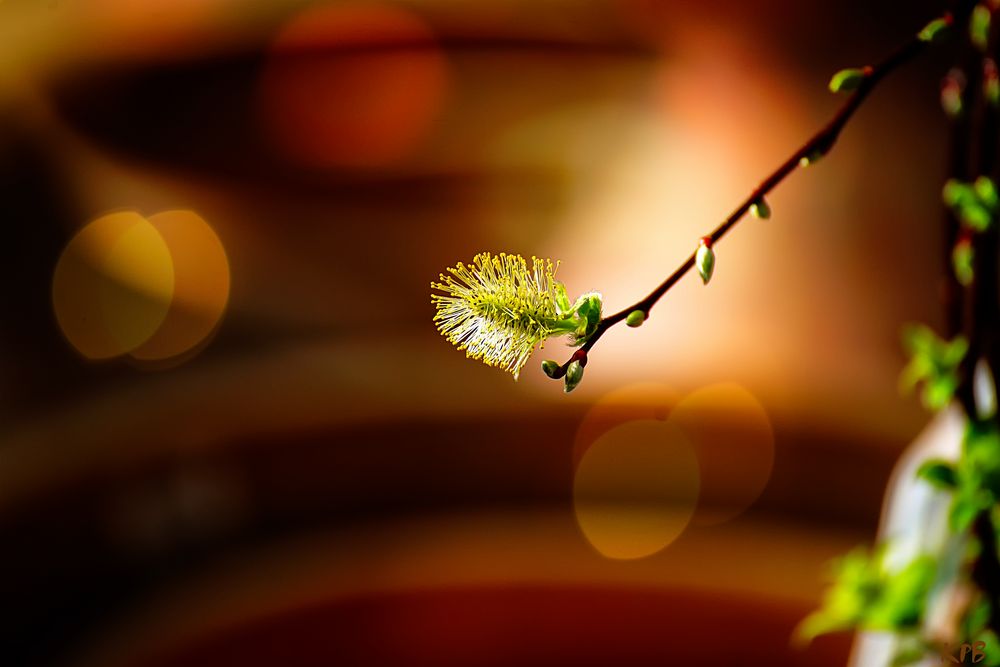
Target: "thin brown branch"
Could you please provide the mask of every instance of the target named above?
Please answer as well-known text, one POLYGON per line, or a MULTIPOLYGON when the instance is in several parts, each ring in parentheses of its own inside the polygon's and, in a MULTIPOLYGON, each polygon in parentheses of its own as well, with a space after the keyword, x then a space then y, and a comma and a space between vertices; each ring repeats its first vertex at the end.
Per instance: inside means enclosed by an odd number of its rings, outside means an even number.
MULTIPOLYGON (((706 238, 713 244, 719 241, 738 223, 744 218, 754 204, 760 201, 781 183, 805 161, 812 161, 828 153, 834 146, 844 128, 864 101, 885 77, 923 51, 929 43, 914 35, 877 65, 865 68, 865 75, 859 85, 826 125, 798 148, 752 191, 706 238)), ((551 377, 558 378, 564 376, 569 364, 576 360, 586 364, 588 353, 609 329, 623 321, 634 311, 640 311, 647 317, 659 300, 695 266, 697 256, 693 253, 652 292, 641 300, 618 312, 603 318, 592 335, 551 377)), ((951 11, 942 16, 949 23, 965 20, 975 5, 975 0, 960 0, 951 11)))

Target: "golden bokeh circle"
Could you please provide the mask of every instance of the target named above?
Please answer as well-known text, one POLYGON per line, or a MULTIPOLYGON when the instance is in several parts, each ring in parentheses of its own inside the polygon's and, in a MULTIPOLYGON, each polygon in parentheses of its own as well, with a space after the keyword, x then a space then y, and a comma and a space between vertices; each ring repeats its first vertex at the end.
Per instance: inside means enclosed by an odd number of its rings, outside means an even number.
POLYGON ((606 557, 616 559, 634 559, 649 556, 665 548, 682 534, 695 512, 699 494, 699 466, 693 448, 682 431, 674 425, 656 420, 636 420, 616 427, 604 433, 588 448, 577 466, 574 481, 574 503, 577 522, 586 538, 596 550, 606 557))
POLYGON ((96 360, 110 358, 130 352, 152 336, 166 317, 173 296, 174 274, 170 250, 156 229, 139 214, 131 211, 121 211, 102 216, 87 225, 72 238, 61 255, 54 271, 52 297, 56 319, 67 340, 85 357, 96 360))
POLYGON ((214 331, 225 312, 230 290, 230 275, 228 261, 224 247, 212 228, 195 212, 188 210, 163 211, 148 218, 170 249, 174 271, 174 294, 168 311, 161 325, 154 334, 130 353, 135 359, 149 361, 170 359, 181 355, 196 347, 214 331))
POLYGON ((696 450, 701 474, 701 490, 699 506, 693 522, 699 525, 714 525, 733 519, 753 504, 764 490, 770 478, 774 461, 774 435, 769 417, 764 407, 751 392, 736 383, 721 383, 701 388, 687 395, 671 411, 669 422, 680 429, 696 450))
POLYGON ((212 228, 193 211, 177 210, 157 214, 147 219, 135 211, 120 211, 104 215, 86 225, 67 243, 55 267, 52 288, 52 302, 57 324, 69 343, 86 359, 101 360, 127 355, 141 362, 176 360, 204 343, 217 327, 227 306, 230 286, 230 272, 224 247, 212 228))
POLYGON ((665 421, 673 407, 681 396, 679 392, 665 384, 654 382, 641 382, 631 384, 606 393, 589 409, 578 427, 574 443, 573 460, 575 465, 581 459, 590 445, 604 433, 613 428, 627 422, 646 419, 665 421))

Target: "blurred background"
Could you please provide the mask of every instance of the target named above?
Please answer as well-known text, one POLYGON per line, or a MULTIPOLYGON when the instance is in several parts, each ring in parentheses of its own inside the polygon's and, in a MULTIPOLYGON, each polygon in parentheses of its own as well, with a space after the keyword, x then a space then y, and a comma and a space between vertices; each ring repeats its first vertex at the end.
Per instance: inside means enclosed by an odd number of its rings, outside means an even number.
POLYGON ((940 196, 947 128, 936 99, 948 54, 927 54, 876 90, 827 160, 792 176, 772 197, 773 219, 746 221, 721 243, 711 288, 689 276, 661 302, 641 330, 615 328, 594 348, 584 384, 569 397, 537 370, 540 359, 568 356, 558 342, 533 358, 520 380, 466 359, 434 331, 429 284, 441 271, 484 250, 554 258, 571 296, 597 288, 611 313, 647 294, 766 175, 832 114, 840 101, 825 90, 831 72, 876 60, 942 9, 935 0, 830 3, 642 0, 366 0, 316 3, 291 0, 1 0, 0 5, 0 629, 0 664, 120 667, 400 665, 844 665, 851 638, 823 638, 806 648, 791 647, 792 628, 820 600, 827 560, 873 538, 893 463, 928 420, 915 401, 898 394, 899 328, 906 321, 939 322, 940 196))

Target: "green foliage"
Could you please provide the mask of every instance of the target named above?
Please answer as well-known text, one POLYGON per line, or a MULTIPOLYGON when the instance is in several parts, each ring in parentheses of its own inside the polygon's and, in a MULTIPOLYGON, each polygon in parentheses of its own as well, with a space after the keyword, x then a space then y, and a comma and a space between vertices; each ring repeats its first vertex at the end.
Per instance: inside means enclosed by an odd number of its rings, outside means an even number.
POLYGON ((936 561, 928 555, 920 556, 896 571, 889 571, 885 565, 885 548, 880 548, 872 555, 862 549, 856 549, 835 563, 833 569, 833 584, 825 595, 822 607, 804 620, 797 630, 798 637, 808 640, 822 634, 855 628, 882 631, 914 631, 919 625, 936 572, 936 561))
POLYGON ((1000 640, 994 632, 990 630, 984 630, 974 636, 976 642, 983 642, 983 648, 985 655, 984 661, 978 664, 982 667, 996 667, 1000 666, 1000 640))
POLYGON ((939 18, 930 22, 919 32, 917 36, 919 40, 929 43, 939 41, 946 36, 951 26, 950 21, 943 18, 939 18))
POLYGON ((974 247, 969 238, 962 238, 954 246, 952 252, 952 266, 956 279, 960 285, 967 287, 973 283, 974 279, 974 247))
POLYGON ((847 68, 839 71, 832 77, 829 86, 830 91, 834 93, 847 92, 853 91, 859 88, 864 81, 867 75, 865 70, 860 68, 847 68))
POLYGON ((910 325, 904 329, 903 338, 905 346, 911 355, 911 359, 901 374, 900 385, 904 391, 911 391, 918 385, 922 385, 921 399, 926 408, 938 411, 950 401, 959 382, 959 366, 968 349, 968 342, 960 336, 951 341, 943 341, 928 327, 921 325, 910 325))
POLYGON ((903 667, 917 663, 924 659, 929 654, 930 650, 926 643, 921 640, 917 637, 907 637, 896 650, 891 662, 891 667, 903 667))
POLYGON ((1000 73, 997 68, 996 62, 990 59, 986 59, 984 67, 984 76, 983 85, 984 97, 991 106, 996 107, 1000 102, 1000 73))
POLYGON ((961 73, 953 70, 944 80, 941 89, 940 96, 940 100, 943 110, 949 118, 957 118, 961 113, 963 109, 963 103, 962 96, 964 85, 964 78, 961 73))
POLYGON ((936 488, 944 490, 953 490, 957 485, 957 473, 955 468, 951 463, 937 459, 932 459, 924 462, 917 471, 917 477, 926 481, 936 488))
POLYGON ((973 184, 952 179, 945 184, 942 193, 942 197, 945 204, 954 210, 964 227, 975 232, 982 232, 988 230, 992 225, 998 209, 998 199, 997 188, 990 178, 981 175, 973 184))
POLYGON ((991 18, 991 12, 989 8, 983 4, 979 4, 974 9, 970 18, 969 29, 970 39, 973 45, 981 52, 985 52, 988 46, 991 18))
POLYGON ((961 622, 961 636, 966 637, 977 637, 985 631, 989 619, 990 609, 990 603, 981 597, 975 604, 971 605, 961 622))
POLYGON ((949 516, 951 530, 962 533, 969 528, 979 513, 990 510, 1000 501, 1000 431, 993 420, 969 422, 964 436, 962 454, 956 463, 935 459, 925 461, 917 471, 917 476, 936 488, 954 493, 949 516))
POLYGON ((573 340, 575 345, 583 345, 596 330, 601 319, 602 309, 602 296, 596 292, 590 292, 581 296, 574 305, 571 312, 574 318, 573 340))
POLYGON ((979 176, 973 184, 973 190, 980 201, 991 210, 995 210, 1000 199, 997 188, 992 179, 986 176, 979 176))
POLYGON ((957 532, 966 531, 979 513, 991 509, 1000 499, 1000 433, 995 422, 990 421, 972 421, 968 424, 963 444, 963 451, 956 468, 954 497, 950 513, 951 528, 957 532))

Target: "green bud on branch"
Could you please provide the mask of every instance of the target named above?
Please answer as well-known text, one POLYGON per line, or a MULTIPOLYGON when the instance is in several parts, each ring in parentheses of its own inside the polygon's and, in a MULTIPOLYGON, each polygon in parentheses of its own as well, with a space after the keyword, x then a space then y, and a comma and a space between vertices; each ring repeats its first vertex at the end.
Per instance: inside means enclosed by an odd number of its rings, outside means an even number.
POLYGON ((954 465, 946 461, 935 459, 931 459, 926 461, 921 465, 916 474, 919 479, 923 479, 936 488, 944 490, 949 490, 954 489, 957 485, 957 477, 954 465))
POLYGON ((799 163, 799 167, 805 168, 819 161, 824 155, 823 151, 816 149, 800 158, 799 163))
POLYGON ((871 73, 871 67, 863 68, 848 68, 838 71, 831 79, 829 86, 830 91, 834 93, 847 92, 853 91, 860 87, 867 75, 871 73))
POLYGON ((929 43, 938 41, 944 38, 951 26, 951 21, 946 18, 938 18, 929 23, 919 32, 917 36, 920 41, 929 43))
POLYGON ((700 240, 695 258, 697 269, 703 281, 703 283, 707 285, 713 275, 715 262, 715 254, 711 247, 711 237, 705 237, 700 240))
POLYGON ((579 384, 582 379, 584 371, 583 364, 578 359, 569 364, 565 377, 565 383, 564 390, 566 394, 574 390, 579 384))
POLYGON ((984 206, 977 204, 972 204, 963 206, 959 209, 959 217, 962 223, 970 229, 979 232, 986 231, 991 225, 992 221, 992 217, 990 213, 984 206))
POLYGON ((993 107, 1000 105, 1000 74, 996 62, 990 58, 984 59, 983 86, 983 91, 986 101, 993 107))
POLYGON ((771 208, 765 199, 761 197, 750 206, 749 212, 754 218, 761 219, 769 219, 771 216, 771 208))
POLYGON ((952 70, 942 81, 940 97, 942 108, 949 118, 956 118, 961 114, 963 107, 962 96, 965 86, 965 80, 964 76, 960 70, 952 70))
POLYGON ((992 179, 987 176, 981 176, 976 179, 973 185, 974 192, 981 202, 990 209, 995 209, 1000 199, 996 186, 992 179))
POLYGON ((988 44, 991 19, 991 10, 983 4, 979 4, 974 9, 970 18, 969 29, 970 39, 972 43, 980 52, 985 53, 988 44))
POLYGON ((546 376, 553 379, 558 379, 561 367, 556 361, 550 360, 546 360, 542 362, 541 367, 546 376))
POLYGON ((974 277, 974 249, 970 238, 964 237, 956 242, 952 252, 952 261, 953 269, 956 279, 962 286, 967 287, 973 283, 974 277))
POLYGON ((633 310, 626 318, 626 323, 628 327, 636 328, 642 325, 646 318, 646 314, 641 310, 633 310))

